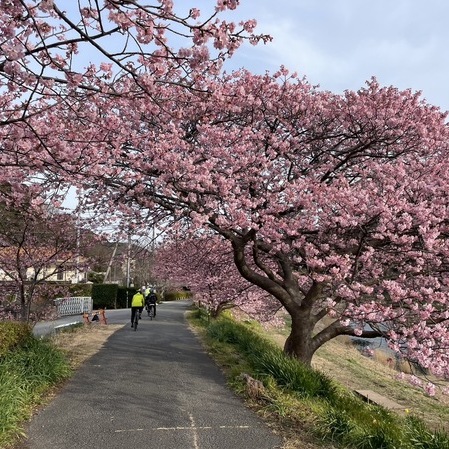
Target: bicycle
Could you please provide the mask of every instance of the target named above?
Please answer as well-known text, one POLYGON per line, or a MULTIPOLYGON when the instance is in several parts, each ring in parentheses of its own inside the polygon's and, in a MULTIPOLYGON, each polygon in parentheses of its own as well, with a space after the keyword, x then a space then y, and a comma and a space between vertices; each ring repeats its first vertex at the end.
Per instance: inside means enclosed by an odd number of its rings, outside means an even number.
POLYGON ((147 307, 148 316, 148 318, 149 316, 151 321, 155 316, 155 305, 153 304, 149 304, 145 307, 147 307))
POLYGON ((133 326, 135 332, 137 329, 139 318, 139 310, 136 310, 134 317, 133 326))

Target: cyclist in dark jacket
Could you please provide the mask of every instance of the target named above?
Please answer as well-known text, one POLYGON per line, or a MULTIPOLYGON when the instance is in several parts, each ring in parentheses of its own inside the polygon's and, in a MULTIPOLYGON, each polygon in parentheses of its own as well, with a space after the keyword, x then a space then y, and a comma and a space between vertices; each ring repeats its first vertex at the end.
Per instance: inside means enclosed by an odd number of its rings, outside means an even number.
POLYGON ((156 316, 156 312, 157 296, 154 290, 151 290, 149 294, 147 295, 145 301, 148 312, 150 309, 150 307, 153 307, 154 314, 154 318, 156 316))

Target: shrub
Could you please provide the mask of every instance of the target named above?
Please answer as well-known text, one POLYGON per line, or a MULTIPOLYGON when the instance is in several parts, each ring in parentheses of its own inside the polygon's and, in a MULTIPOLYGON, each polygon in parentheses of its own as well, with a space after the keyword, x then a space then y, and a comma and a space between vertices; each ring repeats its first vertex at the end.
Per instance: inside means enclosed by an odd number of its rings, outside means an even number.
POLYGON ((223 315, 222 319, 215 320, 211 322, 207 329, 207 332, 210 337, 221 342, 231 344, 236 346, 246 354, 249 352, 260 352, 261 348, 274 347, 271 343, 254 333, 250 328, 226 318, 223 315))
POLYGON ((75 296, 88 297, 92 295, 92 284, 84 283, 76 283, 78 284, 73 284, 69 285, 69 291, 71 296, 75 296))
POLYGON ((264 376, 268 374, 274 378, 279 386, 283 387, 296 392, 305 397, 321 397, 329 399, 333 398, 335 394, 335 387, 332 381, 322 373, 314 370, 297 360, 286 356, 281 350, 277 349, 266 350, 259 354, 255 355, 255 359, 253 363, 260 375, 264 376))
POLYGON ((408 416, 406 422, 405 431, 410 441, 411 446, 414 449, 449 449, 449 437, 444 431, 438 431, 434 432, 429 430, 422 420, 416 417, 408 416))
POLYGON ((117 294, 117 308, 125 308, 130 307, 131 303, 132 296, 136 293, 136 288, 118 287, 117 294))
POLYGON ((367 428, 355 428, 352 432, 348 432, 347 436, 342 435, 342 440, 350 442, 352 447, 356 449, 397 449, 404 447, 401 441, 401 436, 400 432, 395 432, 395 427, 391 427, 385 422, 379 422, 378 426, 367 428))
POLYGON ((117 297, 118 285, 116 284, 93 284, 92 287, 92 296, 93 308, 96 309, 105 308, 112 309, 116 307, 116 301, 117 297))
POLYGON ((164 301, 174 301, 179 300, 188 299, 192 297, 192 293, 190 291, 182 290, 180 291, 169 291, 165 292, 163 297, 164 301))
POLYGON ((32 336, 32 331, 31 327, 27 324, 22 322, 12 321, 6 321, 4 322, 0 322, 0 357, 2 357, 10 351, 19 347, 23 346, 32 336))
POLYGON ((353 430, 353 425, 348 417, 346 411, 336 410, 331 407, 326 409, 322 415, 317 421, 317 431, 321 433, 323 437, 335 441, 345 439, 348 434, 353 430))
POLYGON ((66 358, 62 352, 54 347, 51 343, 45 340, 41 340, 31 337, 22 347, 19 351, 15 351, 9 355, 6 360, 3 361, 2 368, 6 367, 9 372, 15 372, 24 384, 29 384, 32 389, 35 384, 41 384, 50 385, 68 377, 71 372, 69 365, 66 358))

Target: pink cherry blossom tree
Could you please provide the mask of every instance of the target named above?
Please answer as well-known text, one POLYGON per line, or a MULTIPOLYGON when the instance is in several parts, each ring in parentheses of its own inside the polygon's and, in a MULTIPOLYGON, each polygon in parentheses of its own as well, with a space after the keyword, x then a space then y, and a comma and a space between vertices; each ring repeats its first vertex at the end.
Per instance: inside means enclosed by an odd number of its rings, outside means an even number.
MULTIPOLYGON (((67 2, 62 0, 43 0, 32 2, 10 0, 3 3, 0 12, 0 116, 1 163, 0 184, 4 180, 12 186, 10 195, 0 190, 3 201, 20 200, 23 185, 37 184, 37 190, 46 187, 59 190, 61 199, 69 186, 81 184, 91 167, 97 167, 98 173, 86 183, 90 187, 95 186, 97 178, 114 176, 115 169, 107 158, 115 151, 126 151, 126 142, 133 136, 117 135, 116 130, 121 127, 121 120, 115 113, 121 106, 122 96, 132 103, 134 98, 148 98, 147 104, 157 114, 159 104, 162 109, 166 100, 157 93, 168 85, 175 85, 183 89, 202 89, 197 84, 205 75, 218 73, 224 61, 233 54, 245 40, 252 44, 270 40, 269 36, 253 34, 256 23, 252 18, 237 24, 220 18, 223 13, 236 9, 239 1, 218 1, 207 6, 205 14, 184 2, 176 7, 171 0, 159 0, 152 2, 112 0, 67 2)), ((144 117, 152 113, 148 110, 135 112, 144 117)), ((130 208, 121 206, 128 215, 130 208)))
MULTIPOLYGON (((130 210, 146 210, 156 215, 168 210, 179 228, 183 223, 192 230, 209 229, 229 243, 236 267, 243 278, 278 300, 292 317, 292 329, 284 350, 309 364, 319 346, 339 335, 387 338, 394 349, 437 373, 448 373, 447 253, 447 130, 445 114, 421 100, 419 94, 380 86, 374 79, 359 91, 336 95, 315 89, 305 81, 292 77, 283 69, 275 75, 255 76, 244 71, 220 79, 203 80, 209 94, 176 89, 162 91, 158 94, 166 99, 164 108, 145 116, 126 113, 132 109, 122 103, 120 113, 128 127, 127 151, 115 154, 114 177, 103 173, 93 201, 104 196, 130 210), (330 317, 334 319, 323 328, 323 320, 330 317)), ((132 107, 143 112, 148 108, 136 98, 132 107)))
POLYGON ((153 261, 151 270, 154 278, 181 287, 188 286, 193 293, 195 301, 206 306, 214 318, 218 317, 221 312, 228 309, 238 309, 245 314, 263 323, 268 322, 272 323, 277 322, 276 314, 282 306, 272 297, 268 293, 245 280, 238 272, 233 260, 232 248, 214 234, 207 236, 198 236, 188 239, 180 237, 161 245, 157 250, 153 261))
POLYGON ((0 48, 0 84, 2 88, 2 124, 24 121, 44 107, 48 108, 76 95, 87 96, 97 93, 115 95, 113 85, 118 80, 128 77, 134 81, 134 89, 142 92, 151 91, 154 83, 162 83, 167 79, 189 88, 195 83, 195 77, 204 72, 218 73, 224 60, 233 54, 246 39, 255 44, 261 39, 267 42, 269 36, 252 34, 257 23, 252 19, 237 24, 218 18, 223 11, 237 9, 238 0, 220 1, 208 8, 207 15, 202 15, 198 8, 180 5, 176 8, 172 0, 157 0, 153 5, 140 1, 107 0, 97 1, 83 0, 70 4, 61 0, 42 0, 30 3, 19 0, 11 0, 3 2, 0 14, 0 29, 3 37, 0 48))
POLYGON ((159 0, 151 4, 147 2, 114 0, 68 2, 61 0, 41 0, 34 2, 9 0, 2 3, 0 10, 0 124, 2 179, 15 180, 18 193, 22 182, 29 184, 38 178, 60 184, 63 189, 76 183, 85 165, 107 164, 101 149, 91 152, 85 142, 121 146, 123 142, 112 142, 108 130, 118 126, 117 120, 109 112, 114 101, 125 95, 131 98, 144 95, 149 100, 161 85, 173 83, 186 89, 196 89, 196 78, 208 73, 218 73, 224 60, 231 56, 245 40, 255 44, 260 40, 267 41, 270 37, 253 34, 256 22, 252 19, 236 24, 219 18, 225 10, 235 10, 239 1, 220 1, 210 5, 206 15, 193 6, 187 9, 185 3, 176 8, 171 0, 159 0), (97 114, 103 116, 106 126, 80 139, 79 127, 96 128, 97 114), (65 179, 55 179, 55 169, 66 169, 65 179), (75 126, 67 126, 73 115, 77 116, 75 126), (102 107, 94 107, 98 97, 102 100, 102 107), (73 176, 66 184, 67 173, 73 176))
MULTIPOLYGON (((205 74, 218 74, 223 63, 245 41, 255 44, 260 40, 267 42, 270 37, 253 34, 256 22, 251 19, 237 24, 219 18, 222 13, 238 7, 238 1, 221 1, 210 5, 205 16, 194 6, 186 9, 185 3, 176 9, 171 0, 159 0, 151 5, 146 2, 114 0, 69 2, 54 0, 43 0, 29 3, 19 0, 2 2, 0 13, 0 116, 1 162, 0 184, 6 181, 11 188, 8 192, 0 190, 0 200, 18 205, 30 185, 43 192, 47 189, 57 189, 62 194, 52 196, 55 202, 62 200, 64 191, 71 185, 81 185, 88 176, 87 186, 92 187, 103 178, 113 176, 115 169, 108 159, 115 150, 123 151, 130 136, 117 136, 114 131, 121 126, 121 120, 113 113, 115 100, 125 97, 132 102, 134 98, 145 96, 156 111, 159 98, 152 96, 160 87, 173 84, 183 89, 197 89, 197 78, 201 80, 205 74), (98 172, 92 178, 94 166, 98 172)), ((132 210, 124 204, 122 212, 129 214, 132 210)))
POLYGON ((64 295, 68 292, 68 288, 53 282, 57 274, 70 270, 87 268, 88 259, 79 257, 87 238, 91 239, 92 233, 81 233, 73 217, 55 209, 47 204, 36 204, 32 199, 36 189, 30 189, 28 198, 22 197, 22 202, 12 205, 5 202, 0 206, 0 273, 2 284, 0 319, 9 318, 17 318, 24 321, 33 321, 54 315, 55 311, 52 301, 56 296, 64 295))
MULTIPOLYGON (((255 76, 245 71, 220 76, 218 62, 236 49, 243 36, 233 26, 213 20, 197 24, 198 11, 193 8, 185 20, 173 15, 172 2, 162 0, 157 8, 144 7, 138 2, 104 1, 104 8, 79 9, 81 19, 68 22, 51 0, 25 10, 22 2, 12 0, 0 17, 0 27, 7 37, 0 58, 2 116, 1 125, 3 175, 20 181, 38 174, 51 183, 74 183, 88 192, 84 199, 103 216, 117 213, 135 228, 160 220, 186 232, 213 232, 224 241, 242 278, 264 292, 259 298, 275 298, 291 316, 292 328, 284 350, 308 364, 319 347, 338 335, 388 338, 392 347, 437 374, 449 375, 448 290, 448 171, 446 114, 422 101, 418 94, 380 86, 374 79, 358 91, 336 95, 313 88, 305 80, 290 76, 284 68, 274 75, 255 76), (108 64, 80 69, 76 53, 82 44, 99 49, 108 64), (100 40, 120 32, 132 45, 119 51, 107 51, 100 40), (167 33, 182 34, 194 44, 189 49, 168 47, 167 33), (217 59, 209 55, 208 36, 218 52, 217 59), (53 23, 64 23, 60 37, 53 23)), ((237 2, 219 2, 216 11, 237 6, 237 2)), ((251 40, 254 21, 242 25, 251 40)))

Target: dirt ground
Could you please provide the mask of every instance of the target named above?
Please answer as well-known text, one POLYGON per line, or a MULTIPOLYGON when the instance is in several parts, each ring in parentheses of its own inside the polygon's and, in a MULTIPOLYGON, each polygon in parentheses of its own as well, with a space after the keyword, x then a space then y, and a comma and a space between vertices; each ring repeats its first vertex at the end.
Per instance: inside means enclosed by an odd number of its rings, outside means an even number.
POLYGON ((69 355, 72 368, 76 369, 81 365, 89 358, 99 351, 110 336, 123 326, 122 324, 118 325, 109 325, 95 324, 93 323, 69 332, 64 332, 52 337, 56 345, 69 355))

